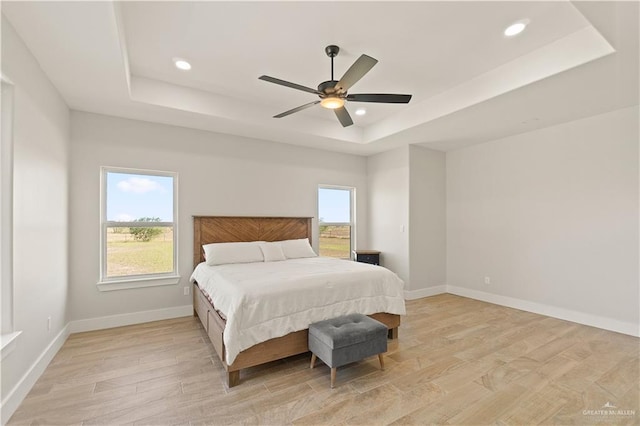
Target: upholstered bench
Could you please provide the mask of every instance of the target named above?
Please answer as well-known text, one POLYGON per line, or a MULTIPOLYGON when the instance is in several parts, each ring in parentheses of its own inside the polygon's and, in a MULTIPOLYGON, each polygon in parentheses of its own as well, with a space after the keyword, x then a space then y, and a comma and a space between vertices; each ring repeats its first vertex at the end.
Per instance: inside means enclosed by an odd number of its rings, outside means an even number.
POLYGON ((387 351, 387 326, 365 315, 359 314, 351 314, 319 322, 309 325, 308 341, 309 349, 312 353, 310 368, 314 368, 316 356, 331 368, 331 389, 335 386, 336 368, 378 354, 381 367, 384 371, 383 353, 387 351))

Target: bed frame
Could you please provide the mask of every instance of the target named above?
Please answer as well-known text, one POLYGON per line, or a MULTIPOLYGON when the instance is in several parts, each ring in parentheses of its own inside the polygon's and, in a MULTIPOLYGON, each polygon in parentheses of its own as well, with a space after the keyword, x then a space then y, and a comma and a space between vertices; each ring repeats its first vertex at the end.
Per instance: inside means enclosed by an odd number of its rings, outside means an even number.
MULTIPOLYGON (((308 238, 311 243, 311 217, 263 217, 193 216, 194 224, 194 238, 193 255, 194 267, 204 261, 203 244, 225 242, 276 241, 291 239, 308 238)), ((210 340, 227 373, 226 381, 229 388, 240 384, 240 370, 302 353, 308 352, 308 330, 293 332, 282 337, 271 339, 242 351, 230 366, 225 361, 224 329, 226 323, 202 292, 195 282, 193 294, 194 315, 199 317, 210 340)), ((377 313, 370 316, 386 325, 389 330, 388 335, 390 339, 397 339, 401 316, 387 313, 377 313)))

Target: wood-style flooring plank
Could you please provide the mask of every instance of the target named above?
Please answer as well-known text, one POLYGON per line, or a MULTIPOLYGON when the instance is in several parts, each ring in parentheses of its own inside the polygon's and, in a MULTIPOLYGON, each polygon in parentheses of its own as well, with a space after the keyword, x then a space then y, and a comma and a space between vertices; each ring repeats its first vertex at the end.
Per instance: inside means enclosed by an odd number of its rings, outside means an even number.
POLYGON ((225 372, 197 317, 188 317, 71 335, 10 420, 8 425, 135 425, 218 425, 227 424, 260 425, 308 424, 321 425, 375 425, 472 424, 476 425, 583 424, 640 425, 640 339, 633 337, 447 294, 407 302, 407 315, 402 318, 399 340, 388 341, 384 372, 376 356, 338 368, 336 388, 330 389, 330 369, 321 362, 309 370, 309 353, 243 370, 240 385, 229 390, 224 384, 225 372), (613 406, 623 414, 597 415, 598 411, 613 406))

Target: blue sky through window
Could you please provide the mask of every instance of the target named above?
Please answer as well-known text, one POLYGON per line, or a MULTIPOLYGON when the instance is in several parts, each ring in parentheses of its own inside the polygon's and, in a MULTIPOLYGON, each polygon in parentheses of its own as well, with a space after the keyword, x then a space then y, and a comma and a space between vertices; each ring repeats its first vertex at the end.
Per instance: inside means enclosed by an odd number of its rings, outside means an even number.
POLYGON ((326 222, 330 223, 335 222, 350 223, 350 190, 345 189, 319 188, 318 193, 319 218, 321 222, 326 222))
POLYGON ((106 200, 108 221, 133 221, 142 217, 159 217, 162 222, 173 222, 173 176, 159 176, 143 174, 138 174, 107 172, 107 191, 106 200))

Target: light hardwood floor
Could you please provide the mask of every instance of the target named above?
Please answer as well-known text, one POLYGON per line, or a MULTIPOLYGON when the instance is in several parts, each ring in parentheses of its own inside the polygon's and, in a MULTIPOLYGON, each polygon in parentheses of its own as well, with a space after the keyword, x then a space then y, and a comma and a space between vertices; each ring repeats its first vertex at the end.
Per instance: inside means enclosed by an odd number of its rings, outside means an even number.
POLYGON ((8 424, 301 424, 520 424, 640 424, 639 339, 628 336, 456 296, 441 295, 408 302, 398 341, 390 341, 384 371, 380 370, 377 356, 338 369, 336 389, 329 389, 330 369, 319 361, 314 369, 309 369, 309 355, 302 355, 243 371, 240 386, 226 390, 222 378, 222 367, 197 319, 189 317, 100 331, 71 335, 8 424))

